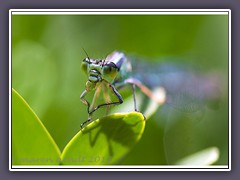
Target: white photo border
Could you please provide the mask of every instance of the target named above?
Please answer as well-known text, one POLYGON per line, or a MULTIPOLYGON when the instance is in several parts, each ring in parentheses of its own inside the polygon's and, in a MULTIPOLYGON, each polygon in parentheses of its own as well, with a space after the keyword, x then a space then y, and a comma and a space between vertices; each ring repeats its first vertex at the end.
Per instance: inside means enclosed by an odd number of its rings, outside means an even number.
POLYGON ((231 171, 231 10, 229 9, 10 9, 9 12, 9 170, 12 171, 231 171), (12 165, 12 134, 11 130, 12 124, 12 96, 11 98, 12 90, 12 46, 11 42, 12 28, 11 24, 12 20, 12 15, 164 15, 228 15, 228 82, 228 99, 228 116, 229 120, 228 127, 229 127, 228 132, 228 165, 201 166, 163 166, 159 165, 153 166, 152 165, 146 166, 113 166, 115 165, 109 166, 56 166, 20 166, 12 165))

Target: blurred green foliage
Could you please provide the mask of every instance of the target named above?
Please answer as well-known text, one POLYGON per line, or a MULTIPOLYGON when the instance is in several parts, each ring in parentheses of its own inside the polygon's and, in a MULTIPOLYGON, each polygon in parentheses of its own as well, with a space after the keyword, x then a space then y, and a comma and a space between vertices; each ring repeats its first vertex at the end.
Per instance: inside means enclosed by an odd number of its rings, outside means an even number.
POLYGON ((12 92, 12 103, 13 107, 12 112, 12 162, 13 165, 58 165, 60 161, 60 156, 61 154, 57 146, 51 136, 46 129, 42 123, 34 113, 22 97, 13 89, 12 92))
MULTIPOLYGON (((179 57, 185 63, 193 64, 209 71, 220 71, 223 78, 221 82, 224 90, 222 95, 219 109, 215 111, 207 109, 204 112, 204 118, 196 121, 192 118, 187 119, 180 115, 176 117, 174 123, 168 124, 169 115, 165 114, 161 116, 157 112, 146 124, 146 128, 141 140, 127 156, 119 164, 152 164, 157 165, 171 164, 193 153, 209 147, 217 147, 220 152, 220 157, 216 164, 228 164, 228 158, 228 42, 228 16, 222 15, 114 15, 12 15, 12 85, 26 100, 39 117, 56 142, 61 151, 78 131, 82 122, 87 119, 86 107, 80 102, 79 97, 85 87, 86 77, 80 70, 80 63, 86 56, 82 48, 86 50, 91 58, 104 58, 114 50, 119 50, 129 54, 133 54, 151 60, 156 60, 166 56, 179 57), (168 120, 161 123, 164 118, 168 120)), ((97 115, 102 116, 106 112, 101 112, 97 115)))

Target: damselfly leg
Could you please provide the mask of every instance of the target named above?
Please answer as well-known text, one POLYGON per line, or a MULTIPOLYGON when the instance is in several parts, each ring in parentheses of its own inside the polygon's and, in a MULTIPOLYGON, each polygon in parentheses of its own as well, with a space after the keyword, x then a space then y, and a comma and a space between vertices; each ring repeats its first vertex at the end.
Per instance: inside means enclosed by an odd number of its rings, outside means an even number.
MULTIPOLYGON (((81 96, 80 98, 84 104, 86 104, 88 107, 88 119, 80 125, 82 130, 82 128, 83 126, 91 121, 91 115, 97 110, 102 107, 107 106, 121 104, 123 101, 122 96, 120 94, 112 84, 108 84, 108 88, 109 86, 116 97, 117 97, 118 101, 110 102, 105 103, 98 105, 92 109, 90 111, 91 106, 89 102, 85 99, 84 98, 85 95, 87 95, 87 92, 84 91, 81 96)), ((95 99, 94 97, 93 104, 95 103, 95 99)), ((95 94, 99 92, 98 91, 96 92, 95 93, 95 94)))

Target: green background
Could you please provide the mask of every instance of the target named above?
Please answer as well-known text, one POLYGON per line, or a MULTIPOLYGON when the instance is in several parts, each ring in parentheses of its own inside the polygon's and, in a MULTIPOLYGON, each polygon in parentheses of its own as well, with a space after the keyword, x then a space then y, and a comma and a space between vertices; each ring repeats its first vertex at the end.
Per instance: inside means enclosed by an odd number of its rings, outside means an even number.
MULTIPOLYGON (((159 61, 163 57, 178 57, 174 61, 194 65, 210 72, 217 71, 221 73, 223 91, 220 101, 220 107, 215 111, 206 108, 202 120, 195 120, 194 116, 185 120, 182 114, 177 114, 176 121, 169 126, 159 123, 159 119, 165 118, 164 122, 168 123, 169 116, 160 116, 158 112, 147 121, 144 133, 140 141, 124 159, 119 164, 149 164, 158 165, 171 164, 188 155, 209 147, 217 147, 220 152, 220 157, 216 164, 228 164, 228 158, 228 31, 228 16, 224 15, 99 15, 12 15, 12 87, 18 91, 33 109, 52 136, 61 151, 75 134, 79 131, 81 123, 87 119, 86 107, 82 104, 79 98, 85 87, 86 77, 80 70, 80 63, 86 56, 82 48, 86 50, 89 56, 93 58, 103 58, 114 50, 119 50, 129 54, 133 54, 150 61, 159 61)), ((100 116, 105 114, 100 112, 100 116)))

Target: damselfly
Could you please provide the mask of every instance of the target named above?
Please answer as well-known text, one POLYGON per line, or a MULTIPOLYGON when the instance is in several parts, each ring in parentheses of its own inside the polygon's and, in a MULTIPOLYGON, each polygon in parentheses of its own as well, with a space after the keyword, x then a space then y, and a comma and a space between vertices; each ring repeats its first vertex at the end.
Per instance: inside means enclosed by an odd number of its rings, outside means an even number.
POLYGON ((175 107, 183 110, 194 111, 201 102, 206 99, 214 98, 218 96, 217 87, 216 83, 212 83, 213 81, 208 79, 210 77, 200 76, 196 75, 183 69, 179 72, 179 67, 168 65, 157 66, 157 64, 143 63, 135 61, 133 65, 123 52, 114 51, 104 59, 91 59, 87 56, 83 61, 81 65, 82 70, 87 74, 88 80, 86 83, 86 87, 80 97, 81 101, 87 106, 88 115, 88 119, 81 124, 81 128, 87 123, 91 121, 92 115, 95 111, 102 107, 113 105, 117 105, 123 103, 123 99, 119 91, 119 89, 128 85, 132 86, 134 106, 134 110, 138 112, 136 98, 136 86, 148 97, 154 102, 159 104, 168 103, 175 107), (117 98, 117 101, 109 102, 105 93, 104 96, 105 102, 99 105, 95 105, 99 94, 102 89, 110 89, 117 98), (95 91, 94 98, 91 104, 84 98, 90 91, 95 91), (141 72, 137 71, 141 70, 141 72))

